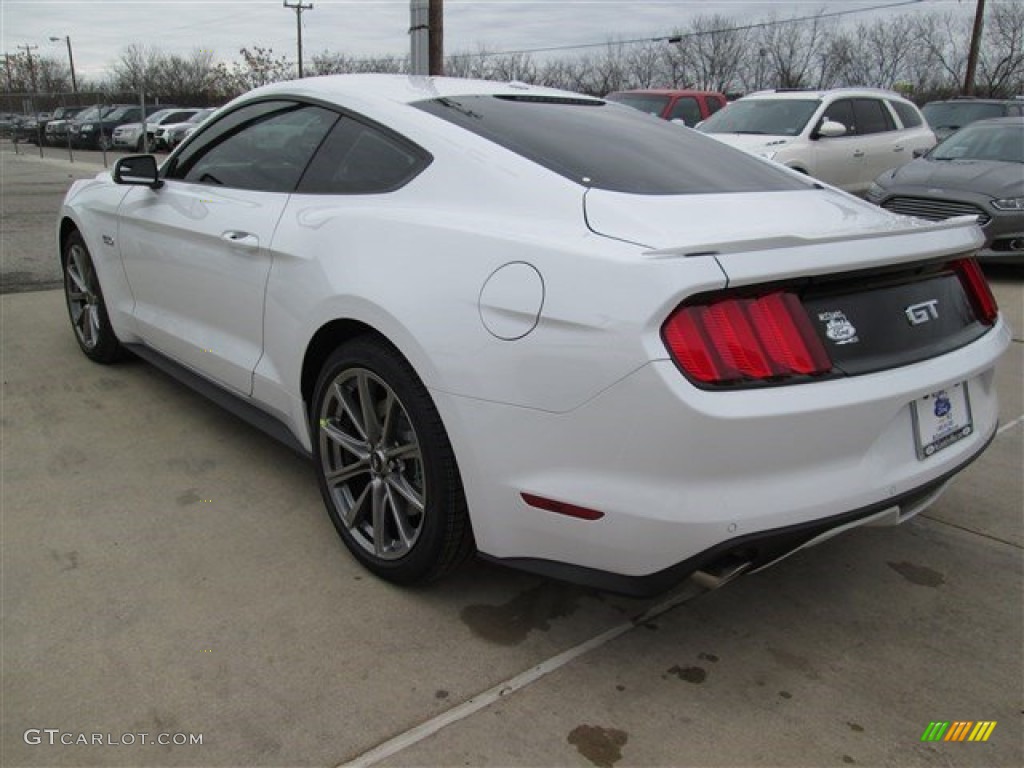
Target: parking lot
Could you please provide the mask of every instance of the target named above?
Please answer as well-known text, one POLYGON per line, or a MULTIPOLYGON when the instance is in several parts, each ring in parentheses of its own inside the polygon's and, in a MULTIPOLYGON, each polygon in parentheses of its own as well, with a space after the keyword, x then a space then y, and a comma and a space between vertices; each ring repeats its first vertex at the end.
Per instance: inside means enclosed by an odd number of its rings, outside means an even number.
POLYGON ((143 362, 98 367, 80 354, 68 325, 53 243, 56 210, 69 183, 100 171, 99 153, 14 152, 0 144, 2 443, 2 765, 206 766, 471 765, 521 766, 733 765, 1019 765, 1024 763, 1024 571, 1021 554, 1024 546, 1024 279, 1015 272, 991 272, 995 293, 1014 330, 1014 342, 997 370, 1002 425, 989 451, 961 475, 936 505, 903 527, 856 530, 709 594, 690 583, 649 602, 616 597, 475 562, 430 589, 399 589, 369 576, 346 552, 323 509, 312 469, 304 460, 143 362), (922 742, 922 733, 934 721, 996 721, 986 742, 922 742))

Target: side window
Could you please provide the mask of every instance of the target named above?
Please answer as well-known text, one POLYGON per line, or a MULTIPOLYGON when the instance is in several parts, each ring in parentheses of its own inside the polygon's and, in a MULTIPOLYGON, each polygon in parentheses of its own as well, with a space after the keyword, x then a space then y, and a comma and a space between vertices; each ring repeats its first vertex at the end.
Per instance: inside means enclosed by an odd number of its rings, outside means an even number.
POLYGON ((403 186, 427 166, 432 158, 420 148, 402 139, 348 117, 342 117, 317 152, 298 186, 298 192, 312 194, 367 194, 387 192, 403 186))
POLYGON ((866 98, 854 100, 854 111, 858 134, 863 135, 890 131, 895 129, 895 124, 890 114, 881 100, 866 98))
POLYGON ((177 160, 166 176, 189 182, 218 185, 235 188, 275 192, 292 192, 315 151, 339 116, 334 112, 318 107, 278 102, 254 104, 237 110, 215 124, 177 160))
POLYGON ((842 99, 834 102, 826 108, 824 115, 824 119, 840 123, 847 128, 846 136, 855 135, 858 133, 857 126, 855 119, 852 100, 847 99, 842 99))
POLYGON ((669 120, 679 119, 683 120, 686 125, 691 127, 702 120, 700 109, 697 100, 693 97, 680 97, 672 107, 668 117, 669 120))
POLYGON ((895 110, 902 124, 904 129, 915 127, 922 125, 922 119, 917 109, 906 103, 897 101, 889 101, 890 106, 895 110))
POLYGON ((725 101, 716 96, 708 96, 706 99, 706 104, 708 112, 708 116, 712 115, 725 106, 725 101))

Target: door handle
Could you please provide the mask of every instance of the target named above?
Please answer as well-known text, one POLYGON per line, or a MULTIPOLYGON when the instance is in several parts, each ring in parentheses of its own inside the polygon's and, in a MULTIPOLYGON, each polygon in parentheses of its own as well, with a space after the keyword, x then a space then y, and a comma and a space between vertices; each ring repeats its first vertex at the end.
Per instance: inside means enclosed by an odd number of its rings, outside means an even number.
POLYGON ((853 152, 853 157, 858 158, 860 158, 864 156, 864 152, 861 150, 857 150, 853 152))
POLYGON ((905 147, 903 146, 897 146, 892 150, 895 152, 900 152, 904 151, 905 147))
POLYGON ((257 248, 259 245, 259 238, 255 235, 244 231, 230 230, 225 232, 221 235, 222 239, 233 245, 248 248, 257 248))

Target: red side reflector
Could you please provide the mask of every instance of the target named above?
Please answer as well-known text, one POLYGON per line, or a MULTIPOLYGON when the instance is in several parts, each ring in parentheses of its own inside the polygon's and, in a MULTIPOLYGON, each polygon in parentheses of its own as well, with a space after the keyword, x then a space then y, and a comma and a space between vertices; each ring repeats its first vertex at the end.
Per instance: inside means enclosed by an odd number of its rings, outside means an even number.
POLYGON ((526 493, 521 493, 521 497, 529 505, 536 508, 576 518, 587 520, 598 520, 604 516, 603 512, 574 505, 526 493))
POLYGON ((831 371, 831 361, 798 297, 791 293, 776 292, 761 297, 720 299, 705 305, 682 306, 671 315, 663 327, 663 338, 672 356, 689 377, 701 383, 724 384, 747 381, 761 381, 796 376, 819 375, 831 371))
POLYGON ((957 274, 970 301, 978 321, 989 326, 994 324, 998 316, 998 306, 990 287, 976 260, 972 258, 968 258, 951 262, 948 266, 957 274))

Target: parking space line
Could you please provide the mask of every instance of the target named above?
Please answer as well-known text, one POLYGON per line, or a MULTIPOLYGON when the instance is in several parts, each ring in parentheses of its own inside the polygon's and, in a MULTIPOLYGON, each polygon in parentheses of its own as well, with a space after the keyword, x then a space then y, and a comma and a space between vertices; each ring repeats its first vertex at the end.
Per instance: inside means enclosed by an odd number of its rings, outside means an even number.
POLYGON ((460 721, 527 686, 582 656, 605 645, 636 627, 647 623, 705 593, 704 589, 688 583, 682 591, 627 622, 621 624, 552 657, 529 669, 418 725, 384 742, 347 762, 341 764, 338 768, 367 768, 416 744, 452 724, 460 721))
POLYGON ((1002 426, 997 430, 996 434, 997 436, 1014 427, 1024 422, 1024 415, 1022 415, 1002 426))

